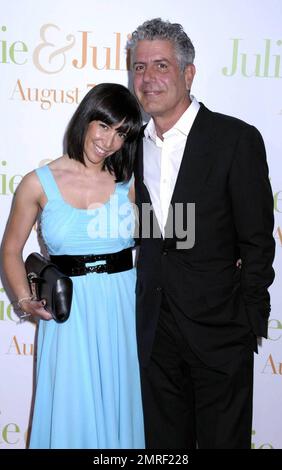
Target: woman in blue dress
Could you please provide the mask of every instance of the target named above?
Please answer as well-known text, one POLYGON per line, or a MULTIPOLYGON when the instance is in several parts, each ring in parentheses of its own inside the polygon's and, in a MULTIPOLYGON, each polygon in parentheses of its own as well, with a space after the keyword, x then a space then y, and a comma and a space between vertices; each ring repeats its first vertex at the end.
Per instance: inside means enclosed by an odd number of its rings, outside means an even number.
POLYGON ((144 434, 135 328, 135 269, 132 264, 132 254, 134 223, 132 171, 136 139, 142 123, 139 108, 134 96, 120 84, 100 84, 93 88, 85 97, 71 119, 66 136, 67 154, 26 175, 17 189, 15 200, 3 242, 3 264, 7 279, 16 296, 19 307, 27 315, 39 318, 37 347, 36 391, 29 448, 90 448, 95 449, 144 448, 144 434), (66 268, 64 259, 68 260, 66 274, 80 273, 71 277, 73 284, 73 296, 70 317, 64 324, 56 323, 45 307, 44 299, 35 300, 31 297, 22 256, 24 245, 39 214, 42 237, 53 262, 57 263, 62 272, 66 268), (81 269, 75 271, 78 261, 81 269))

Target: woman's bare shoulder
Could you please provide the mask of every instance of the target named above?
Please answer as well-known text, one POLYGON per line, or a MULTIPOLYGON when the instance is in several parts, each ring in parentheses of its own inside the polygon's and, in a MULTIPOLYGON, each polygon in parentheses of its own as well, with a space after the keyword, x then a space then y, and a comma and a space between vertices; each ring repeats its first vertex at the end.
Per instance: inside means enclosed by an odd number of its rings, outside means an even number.
POLYGON ((134 176, 132 176, 131 180, 131 184, 130 186, 128 195, 131 202, 135 203, 135 185, 134 176))
POLYGON ((36 174, 36 170, 32 170, 24 176, 22 180, 17 189, 26 190, 38 187, 40 187, 40 182, 36 174))
POLYGON ((69 157, 66 155, 62 155, 62 156, 50 162, 48 165, 49 166, 51 170, 64 170, 69 167, 70 161, 69 157))
POLYGON ((15 194, 16 201, 23 201, 33 203, 37 203, 39 200, 43 190, 35 170, 32 170, 23 177, 21 181, 17 187, 15 194))

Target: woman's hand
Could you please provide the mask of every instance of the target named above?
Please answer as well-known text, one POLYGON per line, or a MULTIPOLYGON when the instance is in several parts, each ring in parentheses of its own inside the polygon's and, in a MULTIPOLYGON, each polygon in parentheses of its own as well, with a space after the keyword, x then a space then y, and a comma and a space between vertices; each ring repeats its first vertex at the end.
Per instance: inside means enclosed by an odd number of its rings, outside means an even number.
POLYGON ((52 319, 52 315, 45 308, 46 302, 44 299, 40 300, 34 300, 27 298, 26 299, 22 299, 18 301, 18 305, 20 309, 23 313, 23 318, 27 316, 38 317, 41 319, 46 320, 50 320, 52 319))

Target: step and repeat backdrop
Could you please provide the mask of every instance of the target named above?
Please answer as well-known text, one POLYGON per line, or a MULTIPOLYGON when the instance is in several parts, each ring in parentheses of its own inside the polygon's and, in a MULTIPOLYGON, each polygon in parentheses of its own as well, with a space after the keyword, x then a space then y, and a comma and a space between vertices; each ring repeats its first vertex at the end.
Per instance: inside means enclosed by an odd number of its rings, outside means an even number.
MULTIPOLYGON (((270 0, 266 3, 255 0, 172 0, 144 0, 139 3, 128 0, 82 0, 78 2, 58 1, 10 0, 1 4, 0 15, 0 113, 1 117, 0 160, 0 238, 4 231, 14 193, 24 174, 62 155, 64 133, 69 120, 77 106, 90 88, 101 82, 117 82, 127 86, 130 81, 126 60, 125 45, 129 34, 141 23, 147 19, 158 17, 182 24, 196 46, 196 73, 192 93, 210 109, 236 116, 256 126, 263 135, 267 151, 274 199, 276 252, 275 268, 276 278, 271 290, 272 302, 268 340, 262 340, 255 361, 255 384, 252 447, 256 449, 282 448, 282 313, 281 309, 282 243, 282 162, 282 0, 270 0)), ((19 323, 12 307, 5 283, 1 280, 0 289, 0 449, 25 448, 29 421, 34 373, 33 367, 35 326, 29 322, 19 323)), ((25 256, 30 252, 39 250, 35 229, 25 248, 25 256)))

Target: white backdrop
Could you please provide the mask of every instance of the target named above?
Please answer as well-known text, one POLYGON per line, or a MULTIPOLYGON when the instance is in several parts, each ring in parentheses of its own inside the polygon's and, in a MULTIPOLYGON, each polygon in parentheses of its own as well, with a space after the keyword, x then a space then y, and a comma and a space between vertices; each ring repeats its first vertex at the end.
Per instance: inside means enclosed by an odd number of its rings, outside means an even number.
MULTIPOLYGON (((281 222, 282 202, 281 159, 282 81, 282 4, 281 0, 258 1, 252 0, 144 0, 138 4, 129 0, 110 0, 102 2, 95 0, 81 0, 77 2, 49 0, 48 4, 41 0, 10 0, 1 4, 0 31, 0 104, 1 122, 0 157, 0 236, 2 237, 15 189, 24 173, 61 155, 63 135, 69 119, 84 95, 93 85, 104 81, 128 84, 124 47, 128 34, 144 20, 159 16, 182 24, 195 45, 197 71, 192 93, 210 109, 239 117, 258 127, 265 139, 275 203, 276 279, 272 289, 272 309, 269 324, 269 339, 263 341, 255 362, 255 393, 254 397, 253 448, 282 448, 281 404, 282 354, 282 321, 280 289, 282 232, 281 222)), ((28 424, 32 388, 34 327, 29 323, 18 324, 3 286, 0 283, 0 448, 24 448, 28 424)), ((25 254, 38 249, 35 230, 27 243, 25 254)))

